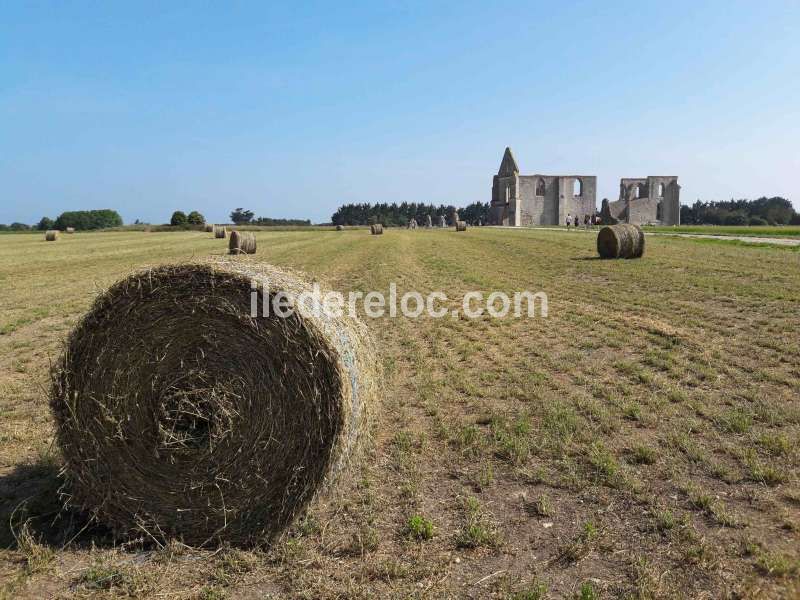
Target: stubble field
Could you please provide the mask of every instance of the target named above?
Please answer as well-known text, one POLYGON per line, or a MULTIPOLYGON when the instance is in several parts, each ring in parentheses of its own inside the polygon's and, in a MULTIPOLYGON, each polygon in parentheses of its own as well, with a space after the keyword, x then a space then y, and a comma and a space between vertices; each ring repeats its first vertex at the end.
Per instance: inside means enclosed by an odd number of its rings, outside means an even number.
POLYGON ((161 549, 136 540, 119 542, 78 514, 59 512, 59 462, 47 403, 48 371, 66 335, 99 291, 137 267, 222 254, 227 244, 204 233, 80 233, 46 244, 40 235, 0 235, 0 598, 308 598, 461 597, 534 598, 798 597, 800 582, 800 251, 702 240, 650 236, 646 256, 638 261, 595 261, 594 234, 473 228, 466 232, 390 230, 376 237, 364 230, 257 232, 258 255, 241 258, 297 268, 340 292, 389 290, 447 293, 455 309, 466 291, 544 291, 549 297, 549 318, 368 319, 385 377, 371 444, 363 461, 279 543, 260 551, 226 548, 198 551, 173 543, 161 549))

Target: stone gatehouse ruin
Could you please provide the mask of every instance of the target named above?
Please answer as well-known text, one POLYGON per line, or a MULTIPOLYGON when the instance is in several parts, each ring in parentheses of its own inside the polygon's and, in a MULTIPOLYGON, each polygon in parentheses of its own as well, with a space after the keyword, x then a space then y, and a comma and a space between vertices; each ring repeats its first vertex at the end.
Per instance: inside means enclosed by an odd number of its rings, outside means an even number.
POLYGON ((623 178, 620 182, 620 192, 619 199, 613 202, 603 201, 601 209, 601 216, 604 223, 614 224, 620 222, 640 224, 680 225, 680 187, 675 176, 649 176, 645 178, 623 178))
POLYGON ((510 148, 506 148, 497 175, 493 177, 492 196, 490 207, 490 224, 515 226, 552 225, 564 224, 568 214, 573 217, 577 215, 582 224, 585 215, 594 215, 596 211, 596 176, 582 175, 520 175, 518 166, 510 148))
MULTIPOLYGON (((493 178, 489 218, 489 224, 510 226, 561 225, 565 224, 567 216, 578 217, 580 223, 584 222, 585 215, 595 215, 597 211, 596 200, 597 177, 592 175, 520 175, 518 166, 511 149, 506 147, 498 172, 493 178)), ((612 202, 602 201, 601 216, 604 223, 618 223, 676 225, 680 224, 680 187, 675 176, 649 176, 645 178, 621 178, 619 200, 612 202)))

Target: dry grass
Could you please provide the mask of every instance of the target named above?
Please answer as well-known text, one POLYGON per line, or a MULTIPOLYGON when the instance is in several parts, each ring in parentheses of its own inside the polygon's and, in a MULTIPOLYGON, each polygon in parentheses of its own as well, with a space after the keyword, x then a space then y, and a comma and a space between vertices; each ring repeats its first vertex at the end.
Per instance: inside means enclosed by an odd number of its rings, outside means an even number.
POLYGON ((800 341, 800 252, 671 238, 648 238, 648 256, 640 261, 595 261, 594 235, 472 228, 466 237, 447 230, 386 231, 379 245, 356 229, 333 236, 322 232, 256 232, 266 262, 303 269, 340 291, 386 290, 392 280, 403 290, 444 290, 454 302, 466 290, 543 290, 550 296, 549 319, 382 319, 367 323, 383 349, 386 392, 369 456, 332 497, 314 508, 287 537, 267 552, 197 551, 175 546, 159 549, 140 542, 114 546, 109 532, 83 526, 80 515, 57 515, 58 457, 52 456, 52 424, 46 404, 47 371, 61 340, 100 290, 134 267, 224 252, 214 240, 196 232, 90 234, 44 246, 39 235, 0 237, 0 333, 0 545, 0 597, 159 597, 194 598, 489 597, 796 597, 800 540, 800 341), (15 518, 29 536, 18 542, 6 525, 13 509, 22 505, 15 518))

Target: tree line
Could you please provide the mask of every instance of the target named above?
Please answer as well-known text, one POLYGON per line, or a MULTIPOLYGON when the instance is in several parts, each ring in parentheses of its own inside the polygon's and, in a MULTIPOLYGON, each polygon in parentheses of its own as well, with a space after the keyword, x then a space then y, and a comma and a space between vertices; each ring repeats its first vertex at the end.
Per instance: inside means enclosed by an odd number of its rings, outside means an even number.
POLYGON ((260 217, 256 218, 254 212, 240 207, 230 213, 230 218, 233 223, 237 225, 283 226, 311 226, 311 220, 278 218, 260 217))
POLYGON ((800 225, 800 215, 794 209, 790 201, 781 197, 762 197, 755 200, 744 199, 724 201, 710 201, 704 202, 697 200, 692 206, 682 205, 680 218, 681 224, 716 225, 800 225))
POLYGON ((406 226, 411 219, 415 219, 419 225, 425 225, 428 216, 430 215, 434 225, 439 225, 440 216, 444 216, 448 224, 452 225, 453 214, 458 211, 459 219, 476 226, 480 222, 486 225, 489 214, 489 203, 476 202, 461 208, 450 205, 441 204, 437 206, 432 204, 403 202, 399 204, 377 203, 353 203, 340 206, 330 219, 333 225, 366 225, 378 223, 388 226, 406 226))
POLYGON ((8 226, 0 223, 0 231, 4 230, 21 231, 35 229, 43 231, 53 229, 64 230, 69 227, 79 230, 92 230, 123 226, 122 218, 117 211, 109 209, 100 209, 98 210, 66 211, 62 213, 55 219, 45 216, 34 226, 16 222, 8 226))

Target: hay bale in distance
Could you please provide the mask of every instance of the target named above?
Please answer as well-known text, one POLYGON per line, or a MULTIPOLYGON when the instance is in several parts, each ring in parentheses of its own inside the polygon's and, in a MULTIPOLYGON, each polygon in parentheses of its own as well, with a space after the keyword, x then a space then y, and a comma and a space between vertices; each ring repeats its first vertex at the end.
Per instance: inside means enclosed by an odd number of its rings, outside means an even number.
POLYGON ((602 227, 598 234, 597 241, 597 249, 601 258, 639 258, 643 255, 645 248, 645 238, 643 230, 638 225, 626 224, 616 224, 602 227))
POLYGON ((459 232, 468 230, 467 229, 467 225, 465 221, 459 220, 457 221, 456 222, 456 231, 460 231, 459 232))
POLYGON ((233 255, 244 254, 256 254, 256 239, 254 233, 247 232, 231 231, 229 238, 229 253, 233 255))
POLYGON ((335 231, 343 231, 345 227, 339 224, 340 225, 336 225, 335 229, 337 230, 335 231))
POLYGON ((223 226, 214 225, 213 228, 214 237, 217 239, 222 239, 226 238, 227 232, 226 233, 226 228, 223 226))
POLYGON ((251 281, 258 286, 257 312, 263 314, 262 292, 268 289, 270 299, 281 291, 294 298, 312 288, 299 276, 271 266, 222 259, 210 262, 163 266, 131 274, 100 295, 69 337, 65 350, 53 372, 50 402, 56 424, 56 438, 64 459, 71 506, 84 510, 123 535, 181 539, 194 546, 226 542, 244 546, 267 542, 284 531, 354 458, 367 430, 367 417, 375 395, 377 361, 363 325, 357 320, 314 313, 304 304, 288 319, 276 315, 269 300, 269 316, 251 317, 251 281))
POLYGON ((370 226, 371 234, 374 235, 382 235, 383 233, 383 228, 382 224, 374 224, 370 226))
POLYGON ((59 231, 57 230, 47 230, 45 234, 45 241, 55 241, 58 239, 59 231))
POLYGON ((205 232, 208 233, 213 233, 214 231, 214 227, 216 227, 212 224, 206 224, 204 228, 205 232))
POLYGON ((75 228, 73 227, 66 227, 65 229, 65 233, 70 234, 76 233, 75 232, 75 228))

